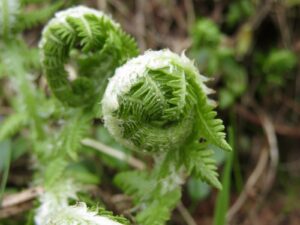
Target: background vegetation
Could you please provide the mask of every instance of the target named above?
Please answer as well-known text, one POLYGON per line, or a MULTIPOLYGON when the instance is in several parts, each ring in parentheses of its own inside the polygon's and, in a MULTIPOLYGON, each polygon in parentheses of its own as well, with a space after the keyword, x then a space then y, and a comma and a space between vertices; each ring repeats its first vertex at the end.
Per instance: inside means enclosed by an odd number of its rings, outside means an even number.
MULTIPOLYGON (((233 155, 226 155, 217 150, 217 161, 222 175, 223 191, 219 192, 211 188, 195 177, 190 178, 185 186, 181 204, 177 208, 169 224, 223 224, 226 216, 229 224, 299 224, 300 214, 298 203, 300 199, 300 156, 299 152, 300 140, 300 78, 299 71, 300 31, 298 25, 300 21, 300 1, 296 0, 176 0, 131 0, 127 1, 115 0, 80 0, 61 1, 22 0, 9 2, 12 9, 6 17, 10 22, 11 27, 0 26, 0 161, 1 181, 0 197, 3 203, 0 209, 0 224, 32 224, 33 210, 37 204, 35 197, 39 189, 34 188, 41 175, 34 173, 37 158, 41 164, 47 164, 52 148, 48 142, 38 141, 49 135, 52 143, 56 143, 59 139, 63 144, 59 147, 69 157, 76 160, 68 168, 68 172, 91 187, 89 194, 82 194, 81 198, 92 205, 97 202, 116 213, 130 217, 131 201, 121 193, 112 180, 113 175, 130 167, 127 162, 108 156, 79 142, 89 134, 99 141, 145 162, 150 165, 152 160, 136 153, 131 153, 113 141, 98 119, 93 120, 92 130, 88 129, 79 112, 73 110, 67 111, 52 99, 41 68, 37 45, 41 37, 41 30, 45 24, 58 10, 81 4, 102 10, 110 14, 130 34, 138 41, 140 50, 168 48, 178 53, 185 51, 189 57, 194 59, 201 73, 212 78, 209 85, 218 91, 213 97, 219 102, 218 110, 228 129, 229 141, 234 149, 233 155), (25 193, 24 200, 17 194, 17 200, 10 205, 5 205, 5 195, 25 193), (67 126, 63 126, 66 121, 71 121, 67 126), (68 130, 74 130, 73 135, 69 134, 68 130)), ((62 161, 51 163, 51 168, 42 173, 48 183, 56 182, 62 161)))

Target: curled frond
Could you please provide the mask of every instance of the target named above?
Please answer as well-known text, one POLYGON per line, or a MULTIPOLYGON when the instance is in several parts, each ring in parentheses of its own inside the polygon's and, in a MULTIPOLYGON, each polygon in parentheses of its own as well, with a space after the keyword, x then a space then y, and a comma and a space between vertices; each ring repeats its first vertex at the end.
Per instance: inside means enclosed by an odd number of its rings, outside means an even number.
POLYGON ((67 105, 72 106, 83 106, 95 104, 101 97, 107 83, 109 77, 113 74, 114 70, 128 59, 136 55, 138 51, 136 44, 130 36, 123 32, 119 25, 106 15, 99 11, 82 6, 78 6, 57 13, 44 29, 40 45, 42 61, 49 85, 52 91, 57 98, 67 105), (75 65, 77 71, 72 74, 68 74, 66 67, 69 62, 69 68, 75 65))
POLYGON ((205 81, 208 79, 201 75, 191 61, 184 55, 179 56, 168 50, 160 51, 148 51, 143 55, 131 60, 117 70, 114 76, 110 81, 102 101, 105 124, 113 136, 124 145, 132 149, 151 151, 165 151, 177 149, 181 149, 192 141, 197 140, 201 137, 206 139, 208 143, 215 145, 225 150, 231 150, 225 139, 224 127, 221 120, 216 118, 217 113, 214 110, 214 106, 207 96, 213 91, 205 86, 205 81))
POLYGON ((62 179, 50 187, 46 189, 45 193, 42 194, 40 198, 41 204, 36 213, 35 220, 36 225, 129 225, 126 219, 122 217, 117 216, 113 216, 112 213, 108 212, 104 210, 95 211, 88 209, 85 203, 79 202, 74 205, 69 205, 69 199, 77 200, 77 196, 76 194, 80 188, 72 179, 62 179))
POLYGON ((160 51, 148 51, 143 55, 130 60, 124 65, 116 70, 115 74, 110 81, 104 94, 102 102, 102 109, 105 125, 115 139, 128 148, 155 153, 156 159, 154 170, 149 174, 142 172, 128 172, 119 174, 115 180, 116 184, 134 199, 135 203, 140 210, 136 217, 139 224, 152 225, 152 224, 163 225, 170 217, 171 212, 180 198, 180 188, 186 175, 193 174, 215 187, 221 190, 221 185, 219 181, 216 164, 212 156, 213 152, 208 148, 211 144, 230 152, 231 148, 227 143, 225 139, 224 127, 221 120, 216 118, 217 114, 214 110, 215 104, 207 96, 214 92, 204 84, 208 79, 200 74, 192 62, 184 54, 178 55, 168 50, 160 51), (204 140, 200 143, 200 138, 204 140))

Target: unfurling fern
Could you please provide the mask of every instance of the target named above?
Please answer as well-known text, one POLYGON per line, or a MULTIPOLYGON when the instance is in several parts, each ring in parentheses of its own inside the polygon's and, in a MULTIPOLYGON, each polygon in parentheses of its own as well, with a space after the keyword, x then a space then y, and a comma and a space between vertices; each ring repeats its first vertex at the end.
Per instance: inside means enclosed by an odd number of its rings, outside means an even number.
POLYGON ((136 44, 131 37, 122 31, 119 25, 107 16, 100 12, 83 6, 80 6, 57 13, 54 19, 52 19, 44 29, 40 46, 42 54, 42 61, 49 85, 55 96, 67 105, 76 107, 81 106, 94 105, 100 100, 108 80, 116 68, 122 64, 129 58, 135 56, 138 52, 136 44), (73 74, 73 77, 68 77, 68 73, 65 68, 67 63, 76 65, 77 74, 73 74))
POLYGON ((36 225, 127 225, 128 221, 121 217, 112 216, 109 212, 88 209, 85 203, 70 205, 70 200, 77 200, 77 191, 83 191, 82 181, 78 177, 70 175, 66 170, 70 165, 70 157, 76 161, 76 150, 81 148, 80 141, 88 133, 91 121, 95 115, 93 110, 98 104, 105 89, 108 79, 113 73, 117 67, 124 63, 127 59, 137 54, 137 47, 133 39, 123 32, 118 24, 101 12, 80 6, 57 13, 44 29, 40 46, 42 57, 42 62, 49 85, 54 94, 64 105, 78 107, 74 108, 63 107, 58 103, 58 107, 64 110, 60 115, 63 119, 63 124, 60 120, 60 131, 46 141, 42 142, 43 157, 39 157, 39 162, 48 162, 40 166, 40 173, 44 176, 42 181, 45 192, 40 197, 41 204, 35 215, 36 225), (69 80, 66 67, 77 70, 69 80))
POLYGON ((99 225, 129 225, 127 220, 125 218, 117 216, 113 216, 110 212, 103 210, 92 210, 87 207, 85 203, 81 202, 74 205, 69 205, 69 200, 74 199, 72 200, 77 200, 77 193, 80 188, 72 179, 68 178, 61 178, 58 183, 53 184, 51 188, 48 188, 47 192, 42 195, 40 199, 41 203, 40 207, 38 208, 34 219, 36 225, 99 225))
POLYGON ((131 60, 118 69, 108 85, 102 100, 102 109, 105 125, 116 140, 131 149, 153 153, 157 161, 154 169, 151 173, 143 172, 138 173, 132 172, 120 173, 115 180, 117 185, 127 193, 133 196, 134 200, 141 210, 136 217, 139 224, 148 225, 162 225, 169 217, 170 211, 176 204, 180 197, 180 187, 186 174, 194 174, 215 187, 221 189, 221 185, 218 179, 217 167, 212 156, 213 152, 210 147, 215 146, 227 151, 231 150, 225 139, 224 127, 221 120, 216 118, 215 103, 206 96, 214 91, 205 86, 207 79, 201 75, 193 64, 184 54, 180 56, 168 50, 148 51, 143 55, 131 60), (161 217, 156 217, 159 212, 161 217), (146 197, 140 194, 144 192, 146 197))
POLYGON ((123 144, 131 149, 142 150, 153 152, 161 151, 166 152, 170 150, 175 151, 183 148, 188 144, 202 137, 209 143, 219 147, 219 148, 230 151, 231 149, 225 140, 224 127, 221 120, 215 118, 214 104, 206 96, 213 91, 209 89, 203 84, 207 79, 203 76, 201 76, 191 61, 183 55, 179 56, 167 50, 160 51, 149 51, 144 55, 131 60, 123 66, 117 69, 116 73, 110 81, 105 93, 102 103, 105 123, 108 129, 115 138, 123 144))

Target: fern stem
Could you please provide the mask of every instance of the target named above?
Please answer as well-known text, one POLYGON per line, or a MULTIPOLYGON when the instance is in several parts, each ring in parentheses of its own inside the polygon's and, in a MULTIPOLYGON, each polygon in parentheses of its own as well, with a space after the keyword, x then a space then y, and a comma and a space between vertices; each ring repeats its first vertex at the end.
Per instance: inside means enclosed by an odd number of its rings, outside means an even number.
POLYGON ((100 142, 89 138, 85 138, 80 142, 84 145, 95 149, 114 158, 118 159, 127 163, 134 168, 141 170, 144 170, 146 167, 145 163, 136 158, 127 155, 119 150, 114 149, 100 142))

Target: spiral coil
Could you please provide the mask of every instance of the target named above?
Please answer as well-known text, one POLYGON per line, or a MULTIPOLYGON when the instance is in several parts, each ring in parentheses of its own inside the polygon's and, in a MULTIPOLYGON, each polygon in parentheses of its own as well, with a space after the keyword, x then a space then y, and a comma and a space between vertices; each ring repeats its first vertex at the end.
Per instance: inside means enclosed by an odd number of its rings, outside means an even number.
POLYGON ((76 107, 94 104, 101 98, 109 77, 113 74, 115 69, 122 64, 128 59, 138 54, 137 46, 134 40, 128 35, 122 31, 119 25, 110 18, 101 12, 83 6, 79 6, 57 13, 54 17, 43 30, 42 38, 40 44, 42 63, 50 87, 55 96, 61 101, 67 105, 76 107), (69 75, 66 69, 66 64, 71 64, 77 70, 77 74, 73 72, 73 77, 69 75))
POLYGON ((109 83, 105 92, 102 102, 103 112, 105 124, 112 135, 121 143, 127 147, 137 150, 143 150, 152 152, 179 149, 202 137, 209 143, 217 146, 225 150, 232 150, 225 140, 224 127, 221 120, 215 118, 214 104, 206 96, 213 92, 204 83, 208 79, 201 75, 191 61, 183 54, 180 56, 168 50, 162 50, 160 51, 148 51, 143 55, 131 60, 121 67, 117 69, 115 74, 109 83))

